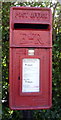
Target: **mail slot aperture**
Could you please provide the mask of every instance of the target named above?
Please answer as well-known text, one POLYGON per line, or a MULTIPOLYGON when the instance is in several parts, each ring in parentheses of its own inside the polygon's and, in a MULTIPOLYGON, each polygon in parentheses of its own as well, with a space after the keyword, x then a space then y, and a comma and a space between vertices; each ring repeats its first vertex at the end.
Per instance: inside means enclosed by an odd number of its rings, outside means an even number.
POLYGON ((15 23, 14 25, 14 29, 45 29, 43 30, 47 29, 51 28, 49 26, 51 25, 47 24, 25 24, 15 23))

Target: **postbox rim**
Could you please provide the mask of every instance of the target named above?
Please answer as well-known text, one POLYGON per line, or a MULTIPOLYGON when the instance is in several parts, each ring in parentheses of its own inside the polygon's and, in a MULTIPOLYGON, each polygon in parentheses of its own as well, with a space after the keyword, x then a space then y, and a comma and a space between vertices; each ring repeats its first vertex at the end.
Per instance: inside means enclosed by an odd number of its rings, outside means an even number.
MULTIPOLYGON (((37 107, 32 107, 31 105, 31 108, 27 107, 27 110, 35 110, 39 109, 39 110, 42 109, 40 110, 45 109, 50 109, 52 106, 52 104, 48 106, 42 106, 41 109, 39 105, 37 108, 37 109, 35 108, 37 107)), ((26 107, 22 108, 24 107, 18 108, 20 107, 11 106, 10 104, 10 109, 13 110, 26 110, 26 107)))
POLYGON ((10 7, 10 9, 19 9, 26 10, 24 9, 29 10, 37 10, 35 9, 40 10, 42 9, 43 10, 50 10, 51 12, 51 8, 43 7, 31 7, 25 6, 27 7, 23 6, 12 6, 14 7, 10 7))

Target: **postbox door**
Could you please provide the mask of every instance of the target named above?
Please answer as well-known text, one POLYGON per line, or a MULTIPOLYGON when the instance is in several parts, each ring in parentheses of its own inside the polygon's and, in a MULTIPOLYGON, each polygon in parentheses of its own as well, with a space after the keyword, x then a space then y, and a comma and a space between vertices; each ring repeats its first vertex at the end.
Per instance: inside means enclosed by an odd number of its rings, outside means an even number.
POLYGON ((12 97, 12 101, 10 103, 14 110, 15 109, 19 109, 20 106, 20 109, 30 109, 28 108, 33 109, 40 109, 41 106, 42 110, 44 105, 44 108, 49 108, 51 104, 51 90, 50 92, 51 86, 51 62, 50 64, 51 60, 50 53, 51 51, 47 49, 46 50, 44 49, 34 49, 35 53, 35 55, 33 56, 26 55, 28 54, 28 47, 27 49, 25 48, 20 48, 22 49, 18 48, 20 49, 13 49, 12 54, 13 52, 12 57, 13 61, 12 65, 13 67, 12 72, 13 70, 12 75, 13 77, 11 81, 12 86, 11 93, 13 93, 11 97, 12 97), (31 80, 31 76, 32 77, 36 78, 35 77, 34 75, 32 76, 29 74, 33 74, 34 73, 28 73, 32 71, 31 70, 27 72, 27 71, 25 72, 26 69, 29 69, 27 68, 31 69, 31 67, 30 66, 26 66, 28 67, 26 68, 24 65, 27 63, 23 61, 26 60, 24 61, 28 60, 27 65, 28 65, 30 65, 30 63, 29 64, 28 63, 31 58, 33 61, 32 63, 31 61, 32 65, 34 61, 34 65, 34 66, 32 66, 35 73, 37 71, 38 73, 39 74, 35 76, 37 77, 36 83, 35 83, 31 85, 31 83, 29 85, 28 82, 32 82, 33 78, 31 80), (29 77, 27 75, 25 78, 26 79, 28 78, 28 80, 26 84, 22 82, 24 82, 24 78, 25 75, 22 74, 26 74, 24 73, 28 74, 29 76, 29 77), (37 66, 35 66, 35 62, 37 62, 37 66), (34 69, 35 67, 39 70, 35 70, 34 69), (35 85, 36 85, 37 82, 37 86, 33 86, 35 85), (29 88, 26 87, 28 86, 29 88), (50 77, 49 75, 50 73, 50 77), (32 88, 33 87, 33 90, 32 88), (39 88, 36 88, 37 87, 39 88))

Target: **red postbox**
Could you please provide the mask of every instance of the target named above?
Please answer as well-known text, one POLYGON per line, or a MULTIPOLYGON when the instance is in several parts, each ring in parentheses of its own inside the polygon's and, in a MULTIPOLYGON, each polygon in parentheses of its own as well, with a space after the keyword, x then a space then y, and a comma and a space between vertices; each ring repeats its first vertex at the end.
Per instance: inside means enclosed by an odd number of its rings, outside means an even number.
POLYGON ((9 104, 11 109, 19 110, 34 109, 47 109, 51 107, 52 103, 52 17, 51 10, 48 8, 44 8, 26 7, 12 7, 10 11, 10 70, 9 85, 10 83, 9 96, 9 104))

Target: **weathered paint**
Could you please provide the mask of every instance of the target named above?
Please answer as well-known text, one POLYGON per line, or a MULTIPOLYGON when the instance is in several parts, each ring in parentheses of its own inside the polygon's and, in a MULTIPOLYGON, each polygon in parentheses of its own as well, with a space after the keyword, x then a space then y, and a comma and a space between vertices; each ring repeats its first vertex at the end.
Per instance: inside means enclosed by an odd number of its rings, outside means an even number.
POLYGON ((47 109, 51 107, 52 105, 52 17, 51 10, 48 8, 44 8, 26 7, 11 7, 10 14, 10 58, 9 75, 9 85, 10 83, 9 92, 9 104, 10 108, 16 110, 39 109, 47 109), (22 74, 23 70, 23 59, 39 59, 40 61, 39 74, 39 92, 22 92, 22 84, 23 78, 22 74), (28 53, 30 48, 34 50, 34 54, 30 53, 30 56, 28 53), (38 30, 37 25, 40 25, 41 27, 40 29, 40 26, 38 30), (25 25, 25 29, 24 27, 25 25), (32 27, 33 25, 33 29, 32 27))

